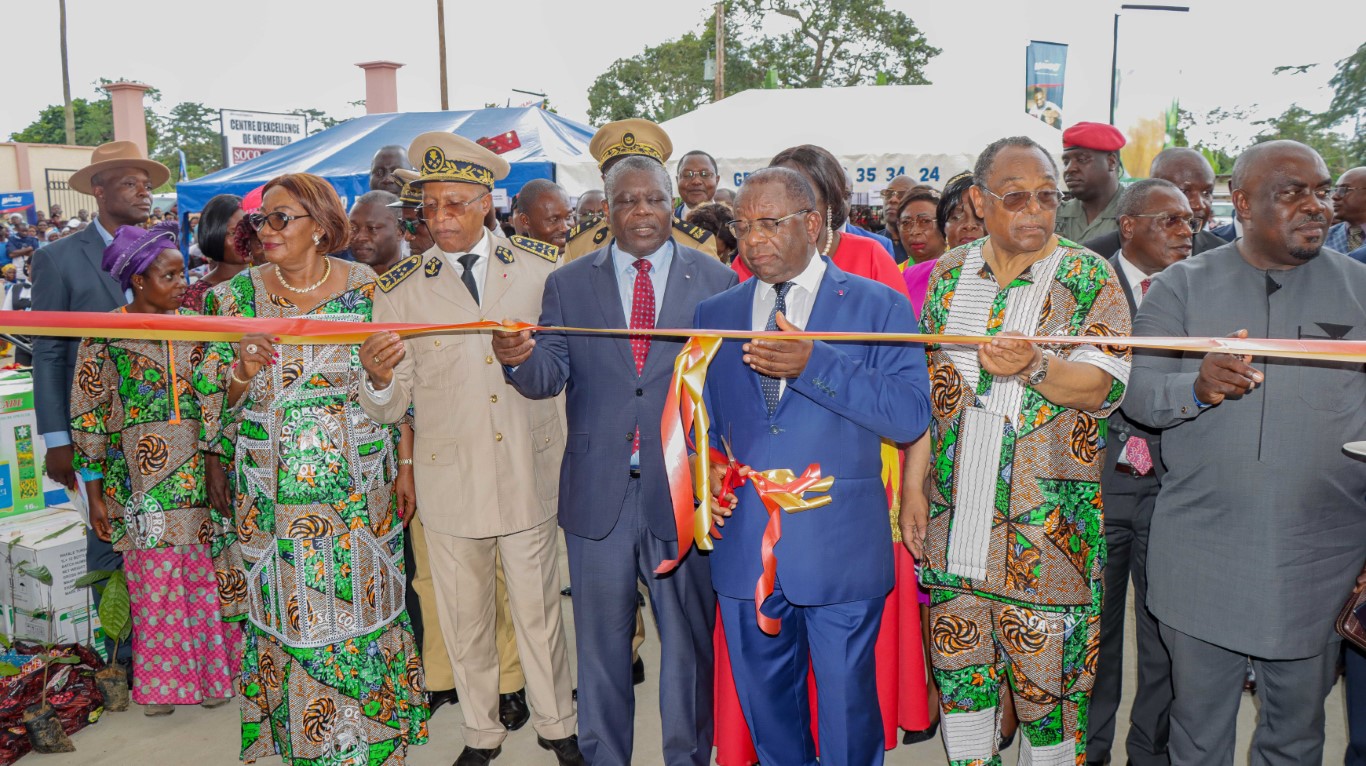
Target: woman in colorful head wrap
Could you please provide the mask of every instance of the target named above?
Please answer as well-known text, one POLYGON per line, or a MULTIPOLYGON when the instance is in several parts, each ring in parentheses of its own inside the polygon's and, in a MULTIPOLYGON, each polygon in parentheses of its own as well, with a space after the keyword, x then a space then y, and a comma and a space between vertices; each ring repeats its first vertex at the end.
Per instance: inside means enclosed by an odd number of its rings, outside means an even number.
MULTIPOLYGON (((86 482, 91 522, 99 536, 123 553, 132 610, 132 644, 135 668, 132 698, 150 715, 166 715, 182 704, 221 705, 233 696, 233 679, 240 654, 240 628, 220 620, 213 563, 209 548, 215 525, 206 499, 203 456, 199 450, 200 408, 191 385, 193 371, 203 358, 203 346, 196 342, 87 338, 80 347, 71 397, 72 429, 76 465, 86 482)), ((121 226, 103 255, 102 266, 134 298, 119 312, 147 314, 194 314, 180 307, 186 288, 175 222, 165 222, 147 230, 137 226, 121 226)))

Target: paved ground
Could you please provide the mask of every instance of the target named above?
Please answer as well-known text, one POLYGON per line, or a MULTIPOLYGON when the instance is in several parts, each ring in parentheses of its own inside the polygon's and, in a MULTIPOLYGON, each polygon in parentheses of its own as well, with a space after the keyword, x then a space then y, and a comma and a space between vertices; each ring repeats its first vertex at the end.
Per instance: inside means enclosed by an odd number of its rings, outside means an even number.
MULTIPOLYGON (((94 763, 144 764, 151 765, 192 763, 196 766, 231 766, 238 763, 238 712, 236 704, 210 711, 199 708, 182 708, 168 718, 146 718, 137 706, 125 713, 112 714, 74 736, 75 753, 49 756, 31 755, 22 761, 29 766, 88 766, 94 763)), ((647 681, 637 688, 635 765, 650 766, 661 764, 657 681, 654 673, 647 673, 647 681)), ((439 711, 430 724, 431 742, 410 751, 409 763, 413 766, 448 766, 462 748, 459 709, 447 706, 439 711)), ((553 755, 538 748, 530 724, 507 738, 502 756, 495 763, 511 766, 533 764, 554 765, 553 755)), ((1345 716, 1341 686, 1331 694, 1327 704, 1327 740, 1325 764, 1341 764, 1345 746, 1345 716)), ((899 747, 886 755, 888 766, 942 766, 947 763, 942 745, 938 739, 917 745, 899 747)), ((1237 764, 1245 764, 1256 712, 1256 703, 1246 694, 1240 713, 1237 764)), ((641 651, 648 669, 658 668, 658 644, 652 634, 641 651)), ((1133 636, 1130 630, 1126 652, 1126 688, 1133 687, 1133 636)), ((1122 742, 1127 733, 1127 698, 1121 711, 1116 741, 1122 742)), ((572 603, 564 598, 566 622, 573 655, 572 603)), ((1018 744, 1005 753, 1005 764, 1015 764, 1018 744)), ((561 556, 561 578, 568 583, 568 574, 561 556)), ((1125 763, 1121 754, 1115 752, 1115 766, 1125 763)), ((280 761, 266 758, 258 762, 266 766, 280 761)))

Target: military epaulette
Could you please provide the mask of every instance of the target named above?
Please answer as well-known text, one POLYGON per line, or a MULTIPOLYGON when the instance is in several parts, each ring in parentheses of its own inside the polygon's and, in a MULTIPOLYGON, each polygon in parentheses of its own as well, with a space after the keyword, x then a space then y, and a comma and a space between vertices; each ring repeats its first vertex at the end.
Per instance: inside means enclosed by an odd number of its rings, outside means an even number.
POLYGON ((498 245, 495 249, 495 255, 499 261, 505 264, 512 264, 514 261, 514 255, 511 249, 501 245, 498 245))
POLYGON ((711 232, 698 226, 687 222, 675 217, 673 221, 673 225, 674 229, 687 235, 699 243, 704 242, 712 236, 711 232))
POLYGON ((575 238, 590 228, 590 226, 595 225, 596 222, 592 223, 585 223, 574 226, 568 233, 567 237, 570 241, 575 238))
POLYGON ((376 283, 380 290, 386 293, 390 291, 405 279, 413 274, 422 266, 422 254, 414 254, 400 261, 383 274, 377 278, 376 283))
POLYGON ((554 263, 558 262, 560 255, 560 251, 558 247, 552 244, 528 237, 517 235, 510 238, 511 243, 517 248, 554 263))

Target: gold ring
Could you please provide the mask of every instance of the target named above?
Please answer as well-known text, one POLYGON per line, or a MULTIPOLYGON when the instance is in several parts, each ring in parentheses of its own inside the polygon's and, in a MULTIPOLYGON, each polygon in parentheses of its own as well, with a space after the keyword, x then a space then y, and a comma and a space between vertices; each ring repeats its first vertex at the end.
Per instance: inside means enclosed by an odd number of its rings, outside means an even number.
POLYGON ((246 353, 254 355, 258 350, 258 346, 255 344, 248 344, 245 349, 246 353))
POLYGON ((377 354, 373 356, 373 360, 375 364, 379 364, 381 361, 381 357, 377 354))

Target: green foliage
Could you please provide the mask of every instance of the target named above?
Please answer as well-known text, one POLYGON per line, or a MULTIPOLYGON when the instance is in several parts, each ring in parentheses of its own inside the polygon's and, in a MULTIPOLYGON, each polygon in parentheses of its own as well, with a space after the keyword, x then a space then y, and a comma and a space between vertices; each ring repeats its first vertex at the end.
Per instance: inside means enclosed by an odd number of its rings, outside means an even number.
POLYGON ((125 573, 121 570, 116 570, 107 577, 98 611, 101 623, 107 635, 117 643, 126 640, 131 632, 131 607, 125 573))
POLYGON ((96 585, 108 579, 112 576, 113 572, 118 570, 91 570, 77 579, 73 584, 77 588, 95 587, 102 591, 102 586, 96 585))
MULTIPOLYGON (((940 51, 929 44, 909 16, 886 7, 883 0, 730 0, 727 4, 725 43, 725 85, 727 94, 760 87, 832 87, 865 84, 923 84, 923 66, 940 51), (765 36, 758 30, 780 28, 780 32, 765 36)), ((709 12, 700 30, 649 48, 636 56, 617 60, 595 80, 589 91, 589 119, 596 124, 629 117, 642 117, 660 122, 686 113, 714 100, 714 82, 703 77, 704 62, 714 53, 715 39, 713 16, 709 12)))
POLYGON ((308 117, 308 123, 307 134, 311 135, 339 124, 344 121, 329 116, 320 110, 312 108, 297 108, 289 111, 290 114, 301 115, 308 117))
POLYGON ((198 102, 183 102, 173 106, 165 118, 160 118, 161 150, 153 154, 153 158, 172 169, 172 188, 179 179, 179 149, 185 152, 189 174, 192 178, 216 171, 224 166, 222 152, 219 112, 198 102))
POLYGON ((1298 141, 1311 147, 1321 156, 1334 177, 1359 164, 1360 157, 1354 155, 1349 139, 1331 127, 1323 127, 1322 115, 1316 115, 1296 105, 1293 105, 1277 117, 1252 122, 1263 128, 1254 139, 1254 143, 1283 139, 1298 141))
POLYGON ((32 562, 25 561, 20 563, 17 567, 18 572, 31 578, 50 588, 53 584, 53 577, 47 566, 34 566, 32 562))
POLYGON ((19 667, 9 662, 0 662, 0 677, 11 677, 17 675, 21 672, 19 667))

